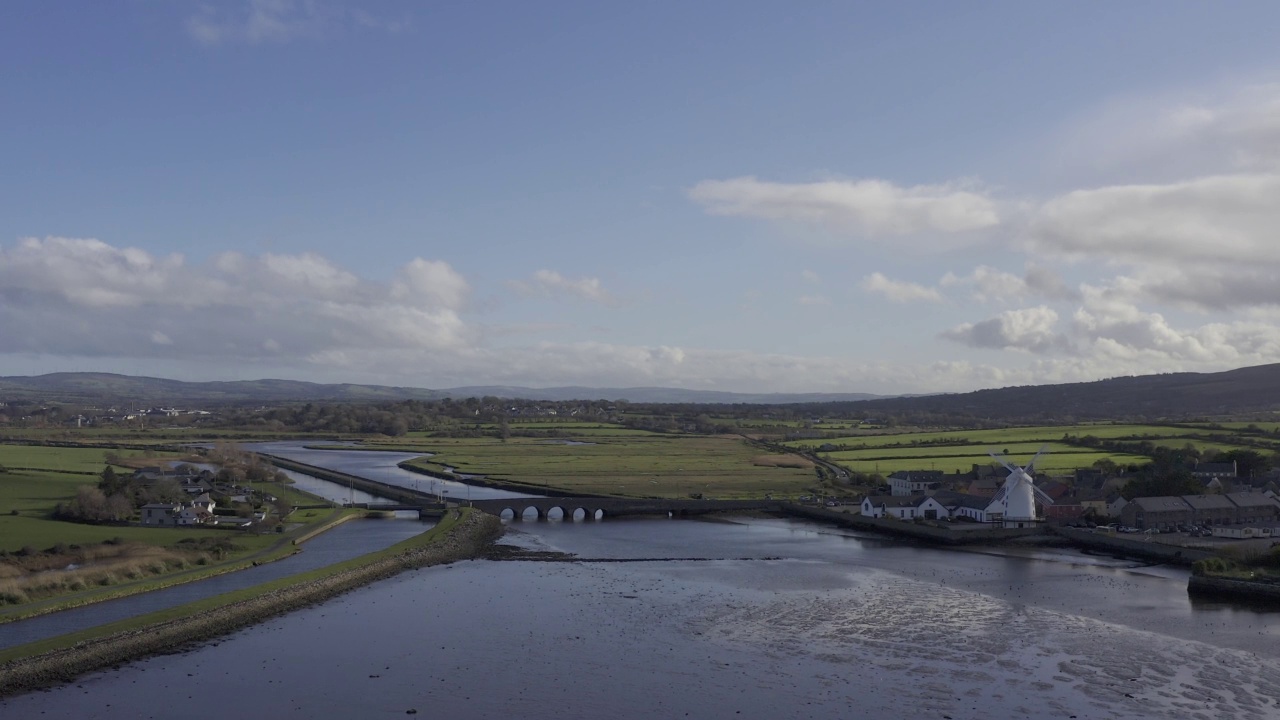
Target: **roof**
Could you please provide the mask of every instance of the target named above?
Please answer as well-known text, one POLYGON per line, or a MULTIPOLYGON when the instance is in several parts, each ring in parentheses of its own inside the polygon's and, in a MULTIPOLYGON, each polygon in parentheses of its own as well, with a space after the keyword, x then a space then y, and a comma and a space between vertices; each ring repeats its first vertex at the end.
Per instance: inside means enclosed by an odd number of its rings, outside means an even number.
POLYGON ((956 492, 943 492, 935 495, 934 498, 947 507, 962 507, 980 510, 984 510, 992 504, 993 500, 989 497, 956 492))
POLYGON ((1237 465, 1233 462, 1225 463, 1197 463, 1193 469, 1193 474, 1217 474, 1234 476, 1237 472, 1237 465))
POLYGON ((1237 506, 1243 508, 1247 507, 1251 508, 1256 507, 1280 507, 1280 503, 1263 493, 1257 492, 1240 492, 1236 493, 1229 493, 1224 496, 1237 506))
POLYGON ((1206 510, 1221 509, 1234 510, 1237 506, 1223 495, 1188 495, 1180 498, 1194 509, 1199 510, 1206 510))
POLYGON ((1191 509, 1182 497, 1172 496, 1159 496, 1157 497, 1143 497, 1135 498, 1128 503, 1135 506, 1145 512, 1155 512, 1186 511, 1191 509))
POLYGON ((1066 484, 1053 480, 1045 480, 1047 481, 1037 482, 1036 486, 1052 499, 1056 501, 1067 495, 1071 488, 1066 484))
POLYGON ((943 475, 943 471, 933 470, 915 470, 911 471, 897 471, 889 475, 889 479, 902 479, 911 481, 926 482, 933 482, 940 481, 943 475))
POLYGON ((885 495, 880 496, 870 496, 865 499, 871 501, 873 506, 890 507, 915 507, 930 499, 930 496, 924 495, 896 496, 885 495))

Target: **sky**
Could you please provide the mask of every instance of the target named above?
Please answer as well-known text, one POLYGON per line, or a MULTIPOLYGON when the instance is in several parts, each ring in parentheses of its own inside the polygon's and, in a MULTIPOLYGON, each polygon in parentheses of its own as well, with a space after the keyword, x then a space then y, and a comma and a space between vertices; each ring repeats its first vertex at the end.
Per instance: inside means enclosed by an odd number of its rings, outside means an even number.
POLYGON ((1208 372, 1280 361, 1280 3, 1268 2, 756 2, 752 0, 635 3, 264 0, 68 2, 0 3, 0 376, 95 370, 201 381, 272 378, 444 388, 471 385, 669 387, 750 392, 928 393, 1184 371, 1208 372))

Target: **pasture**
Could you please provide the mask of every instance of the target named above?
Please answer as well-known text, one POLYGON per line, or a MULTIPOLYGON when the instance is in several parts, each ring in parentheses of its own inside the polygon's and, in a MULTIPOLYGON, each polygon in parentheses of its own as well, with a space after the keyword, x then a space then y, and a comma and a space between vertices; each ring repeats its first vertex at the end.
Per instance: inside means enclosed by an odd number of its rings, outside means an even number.
POLYGON ((437 455, 414 463, 437 470, 446 465, 458 468, 461 472, 486 475, 548 490, 554 488, 595 494, 670 497, 685 497, 695 492, 719 498, 760 497, 768 493, 787 494, 807 492, 816 485, 816 475, 804 458, 773 455, 736 437, 692 436, 672 437, 653 435, 641 437, 602 437, 581 445, 536 438, 511 438, 505 442, 494 438, 444 438, 427 440, 417 449, 437 455))
POLYGON ((1208 457, 1220 451, 1248 449, 1270 452, 1280 449, 1280 438, 1265 437, 1266 428, 1248 428, 1244 422, 1228 427, 1220 425, 1172 425, 1099 423, 1065 426, 1042 426, 976 430, 938 430, 802 439, 785 442, 785 446, 819 453, 820 457, 841 464, 856 472, 887 474, 900 470, 939 470, 950 473, 969 471, 974 464, 986 465, 993 463, 987 451, 1006 452, 1016 462, 1027 462, 1043 445, 1049 449, 1049 455, 1038 463, 1037 468, 1052 474, 1066 474, 1105 458, 1121 466, 1148 462, 1150 457, 1091 446, 1085 439, 1134 443, 1145 442, 1158 447, 1180 448, 1191 445, 1208 457))

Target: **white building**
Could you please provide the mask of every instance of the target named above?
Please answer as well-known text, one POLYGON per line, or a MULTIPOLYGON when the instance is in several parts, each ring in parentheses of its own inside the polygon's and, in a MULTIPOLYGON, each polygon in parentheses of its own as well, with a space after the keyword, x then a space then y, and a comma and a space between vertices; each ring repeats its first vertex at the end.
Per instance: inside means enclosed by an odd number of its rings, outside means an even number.
POLYGON ((948 509, 932 497, 923 495, 914 496, 869 496, 863 500, 860 515, 876 518, 891 517, 904 520, 925 519, 935 520, 946 519, 950 516, 948 509))
POLYGON ((892 495, 902 497, 923 494, 928 494, 939 487, 943 475, 942 471, 897 471, 889 476, 888 481, 892 495))

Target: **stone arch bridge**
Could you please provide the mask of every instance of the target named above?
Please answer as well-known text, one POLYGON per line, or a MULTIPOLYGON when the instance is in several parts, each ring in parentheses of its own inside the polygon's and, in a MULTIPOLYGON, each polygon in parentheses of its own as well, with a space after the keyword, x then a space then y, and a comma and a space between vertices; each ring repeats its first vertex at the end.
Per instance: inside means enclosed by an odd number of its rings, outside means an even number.
POLYGON ((553 510, 559 510, 564 519, 578 518, 578 511, 582 511, 581 519, 590 520, 632 515, 695 515, 713 512, 759 510, 777 511, 782 509, 783 502, 772 500, 715 500, 571 497, 524 497, 471 501, 472 506, 492 515, 503 517, 505 512, 510 512, 513 520, 521 520, 528 510, 534 509, 539 520, 546 520, 553 510))

